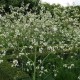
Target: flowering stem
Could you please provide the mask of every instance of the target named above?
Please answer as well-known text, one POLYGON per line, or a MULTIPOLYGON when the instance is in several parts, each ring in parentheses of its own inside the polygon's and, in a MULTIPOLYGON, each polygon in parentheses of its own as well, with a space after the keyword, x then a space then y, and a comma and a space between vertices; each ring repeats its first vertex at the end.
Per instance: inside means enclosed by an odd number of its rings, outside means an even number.
POLYGON ((33 76, 33 80, 36 80, 36 48, 35 46, 35 50, 34 59, 34 71, 33 76))

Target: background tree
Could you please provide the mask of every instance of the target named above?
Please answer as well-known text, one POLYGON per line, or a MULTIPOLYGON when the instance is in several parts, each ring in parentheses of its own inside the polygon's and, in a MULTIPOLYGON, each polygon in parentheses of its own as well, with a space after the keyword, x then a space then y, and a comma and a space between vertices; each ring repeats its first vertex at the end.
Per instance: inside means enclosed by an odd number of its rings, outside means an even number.
POLYGON ((9 12, 10 14, 10 10, 9 6, 12 5, 14 7, 21 7, 23 3, 24 6, 28 4, 29 4, 29 9, 28 7, 29 12, 31 10, 33 10, 34 13, 35 8, 38 7, 38 4, 40 0, 0 0, 0 4, 1 6, 4 5, 5 12, 9 12))

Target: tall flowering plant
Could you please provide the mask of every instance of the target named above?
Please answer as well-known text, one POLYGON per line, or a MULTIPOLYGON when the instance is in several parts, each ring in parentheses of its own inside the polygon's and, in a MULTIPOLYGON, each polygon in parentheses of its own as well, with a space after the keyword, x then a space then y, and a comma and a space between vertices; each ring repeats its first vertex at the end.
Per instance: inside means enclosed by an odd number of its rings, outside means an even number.
MULTIPOLYGON (((69 17, 69 14, 66 15, 66 10, 63 10, 63 12, 59 11, 60 10, 55 7, 54 10, 53 8, 54 14, 53 18, 51 14, 49 11, 44 12, 45 8, 43 5, 41 8, 40 14, 33 13, 29 12, 28 11, 26 15, 23 14, 25 9, 25 7, 19 7, 21 8, 15 7, 16 8, 11 7, 11 14, 7 14, 7 12, 5 16, 0 16, 0 65, 6 61, 10 64, 12 68, 14 67, 21 70, 22 71, 26 73, 24 74, 28 74, 28 78, 29 76, 32 80, 36 80, 38 78, 45 80, 47 79, 49 75, 53 74, 53 79, 57 76, 58 72, 59 69, 57 65, 58 65, 61 67, 68 67, 69 69, 75 66, 71 63, 70 67, 68 64, 63 64, 64 62, 63 60, 67 58, 68 53, 72 53, 77 52, 80 40, 79 22, 78 22, 77 18, 75 18, 69 17), (56 63, 56 60, 60 60, 60 66, 59 63, 56 63), (50 57, 54 58, 54 60, 51 60, 50 57), (60 13, 61 13, 61 15, 57 14, 60 13)), ((14 76, 13 79, 16 80, 20 76, 18 75, 16 76, 14 76)), ((27 7, 26 9, 28 9, 27 7)))

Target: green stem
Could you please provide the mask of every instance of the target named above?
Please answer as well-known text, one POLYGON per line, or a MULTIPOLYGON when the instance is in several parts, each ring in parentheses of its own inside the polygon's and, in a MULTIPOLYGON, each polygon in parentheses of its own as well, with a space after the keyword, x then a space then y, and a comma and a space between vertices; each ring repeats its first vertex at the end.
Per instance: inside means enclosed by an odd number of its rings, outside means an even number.
POLYGON ((36 80, 36 48, 35 46, 35 50, 34 59, 34 71, 33 76, 33 80, 36 80))

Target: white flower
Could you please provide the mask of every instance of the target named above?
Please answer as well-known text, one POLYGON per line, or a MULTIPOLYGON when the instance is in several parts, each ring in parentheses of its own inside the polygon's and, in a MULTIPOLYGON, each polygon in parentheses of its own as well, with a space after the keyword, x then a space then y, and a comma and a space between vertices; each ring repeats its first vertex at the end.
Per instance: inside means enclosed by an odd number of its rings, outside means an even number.
POLYGON ((39 29, 37 28, 35 28, 34 31, 39 31, 39 29))
POLYGON ((40 35, 40 40, 43 40, 44 39, 43 35, 40 35))
POLYGON ((57 75, 57 73, 54 73, 55 78, 57 75))
POLYGON ((71 64, 71 67, 74 67, 74 64, 71 64))
POLYGON ((39 74, 39 76, 42 76, 42 74, 39 74))
POLYGON ((4 60, 0 60, 0 65, 3 61, 4 60))
POLYGON ((66 68, 67 66, 67 64, 65 64, 62 66, 66 68))
POLYGON ((27 56, 31 53, 26 53, 26 57, 27 56))
POLYGON ((58 58, 60 58, 60 55, 57 55, 58 58))
POLYGON ((30 61, 29 61, 25 64, 27 65, 31 65, 30 61))
POLYGON ((29 72, 29 69, 26 70, 29 72))
POLYGON ((47 49, 49 50, 53 50, 53 47, 52 46, 48 46, 47 49))
POLYGON ((70 57, 73 58, 73 56, 70 57))
POLYGON ((17 28, 15 31, 16 36, 21 34, 20 33, 20 32, 17 28))
POLYGON ((71 69, 72 67, 73 66, 68 66, 68 69, 71 69))
POLYGON ((10 47, 14 47, 12 43, 8 43, 9 48, 10 47))
POLYGON ((63 60, 63 58, 60 59, 63 60))
POLYGON ((45 69, 43 68, 45 67, 41 66, 41 70, 45 69))
POLYGON ((32 49, 33 49, 33 46, 30 45, 29 48, 32 49))
POLYGON ((48 70, 46 69, 43 71, 48 72, 48 70))
POLYGON ((37 66, 36 69, 39 69, 39 66, 37 66))
POLYGON ((42 61, 40 60, 37 61, 40 63, 42 63, 42 61))
POLYGON ((12 67, 15 66, 15 67, 18 66, 18 60, 13 60, 13 64, 12 67))
POLYGON ((24 53, 19 53, 19 57, 20 56, 24 55, 24 53))
POLYGON ((80 80, 80 76, 78 76, 78 79, 80 80))
POLYGON ((57 27, 54 27, 53 30, 56 31, 57 31, 57 27))
POLYGON ((17 60, 13 60, 13 64, 18 64, 18 61, 17 60))
POLYGON ((43 45, 46 46, 47 46, 47 42, 44 42, 43 45))
POLYGON ((3 53, 2 56, 5 56, 7 54, 3 53))
POLYGON ((38 45, 38 42, 35 42, 34 44, 35 46, 38 45))
POLYGON ((39 72, 42 74, 45 72, 41 71, 39 72))
POLYGON ((36 39, 32 39, 32 44, 37 45, 38 45, 38 41, 37 43, 36 39))
POLYGON ((39 53, 42 53, 43 48, 39 48, 39 53))

